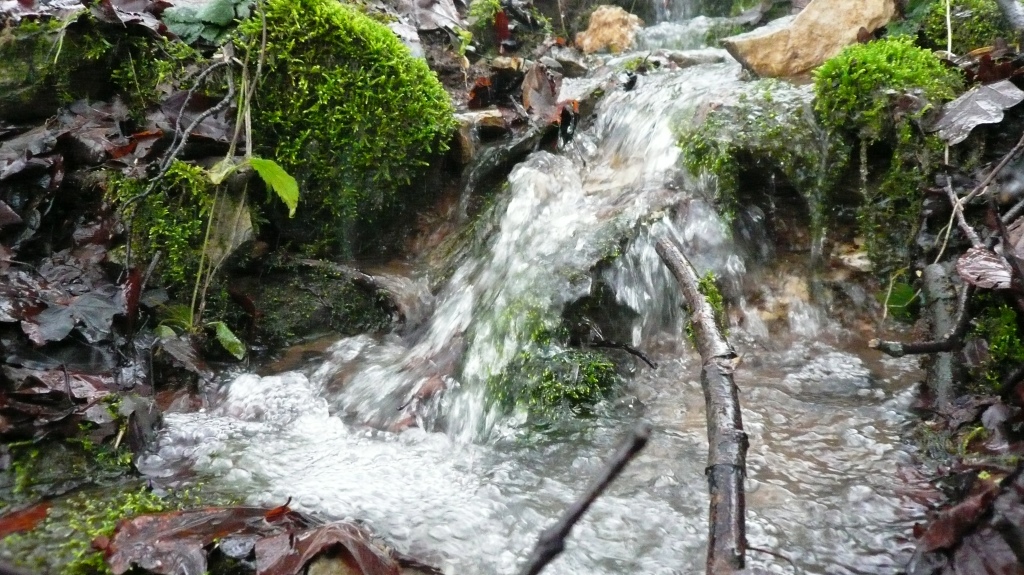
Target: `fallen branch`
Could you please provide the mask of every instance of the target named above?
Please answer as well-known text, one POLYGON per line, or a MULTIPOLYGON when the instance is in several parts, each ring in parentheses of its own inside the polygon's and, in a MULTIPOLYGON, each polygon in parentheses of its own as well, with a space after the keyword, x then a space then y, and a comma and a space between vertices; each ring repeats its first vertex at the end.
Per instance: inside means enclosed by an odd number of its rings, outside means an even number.
MULTIPOLYGON (((984 191, 987 187, 1011 160, 1024 149, 1024 132, 1021 137, 1012 149, 1008 151, 1000 161, 976 187, 962 199, 962 203, 966 203, 984 191)), ((1015 4, 1018 0, 1006 0, 1015 4)))
POLYGON ((551 561, 564 550, 565 540, 572 528, 596 499, 624 468, 645 446, 650 436, 651 430, 650 424, 642 423, 634 429, 631 435, 606 465, 599 476, 583 495, 569 507, 556 523, 542 533, 521 575, 536 575, 551 561))
POLYGON ((868 342, 868 348, 876 349, 892 357, 901 357, 905 355, 924 354, 953 351, 961 348, 963 338, 969 326, 969 315, 967 309, 968 302, 974 291, 974 287, 966 284, 960 291, 957 304, 957 313, 953 328, 938 340, 906 343, 873 339, 868 342))
POLYGON ((748 438, 743 429, 737 389, 733 377, 737 356, 723 335, 715 319, 714 311, 698 288, 699 279, 689 262, 676 246, 667 239, 661 239, 656 246, 656 251, 678 281, 691 310, 690 319, 697 347, 703 361, 701 381, 705 396, 709 450, 708 465, 706 469, 710 491, 709 534, 706 567, 706 573, 718 575, 738 572, 744 568, 746 544, 744 476, 748 438))

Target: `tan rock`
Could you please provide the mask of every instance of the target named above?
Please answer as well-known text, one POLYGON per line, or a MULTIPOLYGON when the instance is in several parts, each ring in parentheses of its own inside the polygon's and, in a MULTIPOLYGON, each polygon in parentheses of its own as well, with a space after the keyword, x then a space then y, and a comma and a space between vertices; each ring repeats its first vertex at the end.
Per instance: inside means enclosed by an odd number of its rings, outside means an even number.
POLYGON ((642 19, 617 6, 601 5, 592 13, 587 30, 578 34, 576 38, 576 45, 585 53, 589 54, 604 50, 614 53, 633 48, 636 33, 643 25, 642 19))
POLYGON ((479 134, 483 129, 492 133, 504 132, 508 130, 508 126, 501 112, 496 109, 487 109, 456 114, 456 118, 460 125, 455 136, 455 147, 461 164, 468 164, 479 151, 479 134))
POLYGON ((895 0, 813 0, 798 15, 780 19, 754 31, 723 39, 722 44, 744 67, 763 77, 792 77, 807 73, 838 53, 843 47, 855 43, 862 29, 869 33, 887 24, 895 14, 895 0))

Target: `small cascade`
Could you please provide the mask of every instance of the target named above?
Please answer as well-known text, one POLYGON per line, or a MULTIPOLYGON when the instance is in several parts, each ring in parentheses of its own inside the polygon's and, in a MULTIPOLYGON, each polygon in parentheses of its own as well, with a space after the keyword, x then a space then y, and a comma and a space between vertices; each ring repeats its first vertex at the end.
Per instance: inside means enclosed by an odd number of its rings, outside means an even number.
MULTIPOLYGON (((479 241, 453 268, 426 320, 406 335, 348 337, 329 347, 323 360, 302 370, 262 377, 246 374, 224 383, 204 412, 168 414, 157 450, 139 464, 151 477, 171 479, 189 471, 215 489, 245 495, 251 502, 291 505, 337 517, 362 519, 398 549, 440 566, 447 573, 514 573, 539 532, 582 490, 626 428, 642 418, 655 426, 651 443, 577 527, 566 552, 548 568, 552 574, 675 573, 701 572, 706 528, 705 427, 698 359, 683 335, 686 317, 677 285, 653 249, 659 238, 674 237, 701 273, 712 272, 734 305, 730 336, 746 360, 738 377, 751 443, 749 544, 782 551, 806 574, 894 570, 908 550, 893 539, 924 512, 900 497, 893 470, 910 457, 899 442, 908 384, 917 374, 913 361, 867 362, 851 351, 859 346, 781 275, 767 265, 769 240, 754 208, 747 214, 742 247, 711 205, 716 183, 680 169, 676 130, 709 98, 744 89, 736 62, 730 61, 640 76, 634 89, 612 91, 599 103, 594 124, 579 135, 567 153, 535 152, 514 168, 479 241), (618 304, 633 311, 629 343, 656 355, 658 370, 644 369, 593 417, 554 436, 534 433, 492 403, 487 383, 509 365, 537 325, 557 326, 565 307, 591 293, 596 281, 608 287, 618 304)), ((751 564, 768 572, 789 572, 789 564, 774 557, 751 557, 751 564)), ((690 4, 680 3, 665 11, 685 12, 690 4)))

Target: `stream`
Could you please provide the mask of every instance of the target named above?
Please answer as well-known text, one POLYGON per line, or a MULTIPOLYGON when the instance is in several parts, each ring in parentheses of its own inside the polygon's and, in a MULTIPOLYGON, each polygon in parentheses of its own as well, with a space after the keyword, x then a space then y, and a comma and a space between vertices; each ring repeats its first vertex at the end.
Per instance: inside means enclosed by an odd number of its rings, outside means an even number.
MULTIPOLYGON (((746 430, 750 436, 747 489, 749 544, 787 557, 748 551, 748 563, 756 570, 773 573, 892 573, 903 567, 912 549, 909 532, 926 510, 903 494, 914 487, 899 479, 901 466, 912 466, 912 450, 904 442, 913 385, 923 376, 914 359, 884 359, 868 350, 862 333, 835 321, 808 297, 807 251, 788 258, 762 247, 773 244, 755 209, 743 214, 744 234, 733 234, 708 205, 715 182, 681 171, 673 131, 711 97, 746 89, 738 65, 721 52, 721 63, 654 72, 638 79, 635 89, 610 91, 597 106, 595 122, 561 153, 535 152, 513 170, 493 209, 483 241, 459 253, 453 272, 436 294, 432 315, 410 334, 345 338, 299 370, 266 375, 244 374, 224 380, 201 412, 167 414, 156 450, 139 464, 151 478, 194 480, 255 503, 278 505, 289 499, 296 508, 365 522, 395 547, 453 574, 510 574, 518 571, 542 530, 581 493, 628 430, 640 420, 653 424, 652 441, 575 528, 564 552, 545 572, 554 574, 703 573, 708 497, 704 472, 707 444, 699 359, 686 337, 679 288, 653 250, 656 240, 674 236, 700 272, 713 270, 732 303, 729 338, 743 358, 736 375, 746 430), (527 316, 555 326, 565 306, 588 294, 598 280, 613 292, 616 303, 633 312, 618 329, 659 364, 654 370, 637 361, 627 385, 588 417, 541 433, 526 423, 524 413, 504 414, 488 401, 487 382, 506 367, 530 337, 527 316), (429 382, 441 382, 447 390, 421 400, 414 425, 400 432, 402 410, 429 382), (596 276, 590 271, 610 254, 618 256, 596 276)), ((565 81, 561 98, 574 97, 589 81, 565 81)), ((656 44, 672 44, 661 25, 656 44)))

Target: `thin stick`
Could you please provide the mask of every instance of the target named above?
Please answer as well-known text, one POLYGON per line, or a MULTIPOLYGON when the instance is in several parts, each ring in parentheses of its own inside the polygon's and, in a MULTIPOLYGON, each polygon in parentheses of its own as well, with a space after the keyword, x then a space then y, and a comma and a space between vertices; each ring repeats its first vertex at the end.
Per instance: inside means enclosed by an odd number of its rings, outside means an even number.
POLYGON ((542 533, 521 575, 536 575, 551 561, 564 550, 565 540, 572 528, 576 524, 591 505, 634 457, 644 448, 651 434, 651 426, 647 423, 642 423, 633 430, 631 435, 621 446, 614 456, 607 463, 598 477, 580 498, 573 503, 554 524, 542 533))
POLYGON ((963 199, 958 198, 952 187, 951 179, 947 174, 946 179, 945 191, 951 202, 956 219, 960 228, 971 242, 973 247, 981 247, 984 245, 977 233, 968 223, 963 215, 962 208, 963 203, 966 201, 966 197, 963 199))
POLYGON ((968 194, 961 201, 965 203, 969 201, 985 190, 988 186, 1000 172, 1011 160, 1015 156, 1022 150, 1024 150, 1024 132, 1017 143, 1001 160, 986 177, 983 181, 979 184, 968 194))
POLYGON ((906 343, 873 339, 868 342, 868 348, 876 349, 892 357, 901 357, 905 355, 925 354, 932 353, 953 351, 959 348, 969 325, 968 302, 974 291, 974 287, 966 284, 960 291, 957 306, 957 314, 953 329, 948 332, 939 340, 906 343))

